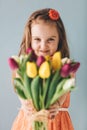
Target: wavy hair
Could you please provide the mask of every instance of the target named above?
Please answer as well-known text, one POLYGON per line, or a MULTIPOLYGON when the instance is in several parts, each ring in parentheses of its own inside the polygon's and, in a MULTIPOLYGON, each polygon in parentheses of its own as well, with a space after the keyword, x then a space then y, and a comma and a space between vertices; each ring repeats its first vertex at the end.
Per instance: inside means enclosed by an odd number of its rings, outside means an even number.
POLYGON ((20 46, 19 55, 24 54, 26 53, 26 49, 29 47, 31 47, 31 26, 34 21, 35 23, 35 20, 43 20, 43 21, 48 23, 52 23, 56 25, 59 36, 59 40, 58 49, 56 50, 61 51, 62 58, 67 57, 69 57, 69 49, 67 41, 66 34, 63 22, 62 21, 61 17, 58 18, 58 20, 52 20, 49 16, 49 10, 51 10, 51 8, 44 8, 46 9, 41 9, 36 11, 32 13, 27 22, 25 26, 23 37, 22 41, 20 46))

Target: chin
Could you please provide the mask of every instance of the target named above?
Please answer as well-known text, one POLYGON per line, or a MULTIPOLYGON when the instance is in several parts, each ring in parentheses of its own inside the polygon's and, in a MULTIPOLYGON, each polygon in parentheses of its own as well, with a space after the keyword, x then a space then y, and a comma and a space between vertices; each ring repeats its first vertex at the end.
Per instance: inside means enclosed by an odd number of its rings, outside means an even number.
POLYGON ((39 53, 39 56, 44 56, 51 55, 49 53, 39 53))

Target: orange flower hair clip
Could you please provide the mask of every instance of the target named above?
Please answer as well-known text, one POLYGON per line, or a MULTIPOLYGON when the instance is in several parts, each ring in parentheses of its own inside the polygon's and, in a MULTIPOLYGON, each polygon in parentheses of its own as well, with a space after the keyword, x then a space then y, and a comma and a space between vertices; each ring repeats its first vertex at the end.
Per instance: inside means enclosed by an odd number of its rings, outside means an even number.
POLYGON ((59 18, 59 14, 56 10, 52 9, 50 9, 49 12, 49 17, 53 20, 58 20, 59 18))

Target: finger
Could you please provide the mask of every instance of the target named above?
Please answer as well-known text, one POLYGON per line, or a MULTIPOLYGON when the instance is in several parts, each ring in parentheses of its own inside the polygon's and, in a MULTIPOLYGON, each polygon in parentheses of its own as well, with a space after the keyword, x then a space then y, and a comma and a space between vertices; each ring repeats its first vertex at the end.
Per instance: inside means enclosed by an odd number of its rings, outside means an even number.
POLYGON ((59 111, 54 111, 56 112, 50 113, 48 117, 51 119, 52 119, 57 115, 59 111))
POLYGON ((50 109, 49 112, 50 115, 56 115, 59 111, 59 109, 57 108, 53 109, 50 109))
POLYGON ((52 105, 51 105, 49 109, 53 108, 57 108, 59 106, 57 102, 55 103, 52 105))
POLYGON ((57 110, 59 109, 55 108, 51 108, 53 109, 49 109, 50 114, 52 112, 58 111, 57 110))

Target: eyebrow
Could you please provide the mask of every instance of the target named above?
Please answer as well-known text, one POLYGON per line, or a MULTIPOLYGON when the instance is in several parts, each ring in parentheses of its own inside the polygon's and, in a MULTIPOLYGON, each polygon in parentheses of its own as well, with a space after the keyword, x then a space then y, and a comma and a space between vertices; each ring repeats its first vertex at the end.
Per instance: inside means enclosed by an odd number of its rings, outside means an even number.
MULTIPOLYGON (((47 38, 52 38, 50 37, 55 38, 56 38, 56 36, 50 36, 47 38)), ((32 37, 39 38, 39 36, 33 36, 32 34, 32 37)))
POLYGON ((56 36, 52 36, 50 37, 56 38, 56 36))

